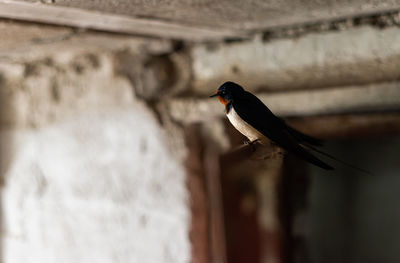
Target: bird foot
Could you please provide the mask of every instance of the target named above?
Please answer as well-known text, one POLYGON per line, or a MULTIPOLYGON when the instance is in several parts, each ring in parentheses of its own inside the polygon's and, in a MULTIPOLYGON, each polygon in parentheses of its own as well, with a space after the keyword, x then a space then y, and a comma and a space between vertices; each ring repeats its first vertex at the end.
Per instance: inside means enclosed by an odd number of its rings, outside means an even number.
POLYGON ((260 140, 258 139, 252 141, 248 140, 244 141, 244 144, 247 145, 252 145, 260 140))
POLYGON ((259 139, 257 139, 253 141, 249 141, 249 140, 244 142, 244 144, 250 146, 253 153, 254 152, 256 151, 255 143, 258 141, 259 141, 259 139))

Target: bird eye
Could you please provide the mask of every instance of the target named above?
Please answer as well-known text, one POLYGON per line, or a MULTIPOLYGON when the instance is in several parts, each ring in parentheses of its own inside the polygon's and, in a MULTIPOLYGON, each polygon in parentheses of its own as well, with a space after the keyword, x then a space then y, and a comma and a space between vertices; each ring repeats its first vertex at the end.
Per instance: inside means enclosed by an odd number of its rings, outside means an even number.
POLYGON ((227 92, 223 91, 222 90, 221 95, 226 95, 226 93, 227 92))

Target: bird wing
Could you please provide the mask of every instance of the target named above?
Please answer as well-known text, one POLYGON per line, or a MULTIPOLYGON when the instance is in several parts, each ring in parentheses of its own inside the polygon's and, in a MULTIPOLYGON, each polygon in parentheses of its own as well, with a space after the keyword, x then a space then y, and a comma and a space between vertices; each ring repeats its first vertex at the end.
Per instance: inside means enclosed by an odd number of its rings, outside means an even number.
POLYGON ((320 160, 298 144, 303 142, 318 146, 319 140, 304 134, 290 127, 281 119, 276 116, 255 96, 249 92, 245 92, 240 98, 235 98, 232 104, 235 110, 240 117, 250 125, 277 144, 286 150, 306 160, 307 161, 324 169, 331 170, 334 168, 320 160))
POLYGON ((323 141, 314 137, 307 135, 293 128, 285 123, 285 121, 279 118, 283 123, 285 127, 286 130, 295 138, 298 143, 315 146, 321 146, 323 145, 323 141))

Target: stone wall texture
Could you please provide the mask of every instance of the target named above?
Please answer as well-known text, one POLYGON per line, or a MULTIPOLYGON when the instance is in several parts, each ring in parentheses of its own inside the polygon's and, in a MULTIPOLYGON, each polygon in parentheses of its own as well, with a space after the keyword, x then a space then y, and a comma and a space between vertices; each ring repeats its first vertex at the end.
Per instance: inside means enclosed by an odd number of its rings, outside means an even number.
MULTIPOLYGON (((111 44, 103 41, 94 45, 91 39, 102 39, 101 34, 82 34, 69 40, 54 38, 39 31, 40 37, 50 37, 50 42, 38 45, 32 44, 32 50, 28 51, 23 48, 32 39, 21 39, 20 48, 11 45, 4 47, 0 64, 1 111, 0 148, 3 181, 1 198, 2 228, 1 244, 2 262, 162 262, 190 262, 189 226, 190 218, 185 178, 184 149, 171 143, 167 138, 169 132, 160 124, 153 110, 143 101, 136 98, 132 81, 115 71, 116 53, 123 51, 131 54, 133 65, 143 63, 139 54, 152 45, 151 41, 110 38, 111 44), (15 52, 5 52, 6 48, 15 52)), ((180 130, 175 130, 178 138, 180 130)))

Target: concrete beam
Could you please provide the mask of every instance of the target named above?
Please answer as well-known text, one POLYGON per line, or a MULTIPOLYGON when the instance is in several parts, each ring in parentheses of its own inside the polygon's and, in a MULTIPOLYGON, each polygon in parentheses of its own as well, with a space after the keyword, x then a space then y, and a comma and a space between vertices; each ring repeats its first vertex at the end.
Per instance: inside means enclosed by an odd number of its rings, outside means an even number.
POLYGON ((144 1, 120 0, 116 1, 104 0, 89 1, 85 0, 20 0, 19 1, 45 3, 52 5, 71 7, 121 15, 146 17, 161 21, 174 21, 181 24, 190 25, 205 26, 211 28, 225 28, 237 30, 260 31, 274 27, 291 26, 289 25, 342 18, 351 16, 368 15, 397 10, 400 8, 400 0, 339 0, 331 1, 309 0, 258 0, 246 1, 240 0, 230 1, 226 0, 218 1, 207 1, 203 0, 197 1, 174 0, 164 1, 160 0, 144 1))
POLYGON ((273 40, 265 42, 259 39, 249 42, 241 42, 228 45, 205 46, 200 44, 192 50, 193 66, 193 93, 199 95, 206 95, 212 92, 220 85, 227 80, 238 82, 251 91, 260 91, 304 89, 327 87, 361 85, 369 83, 397 80, 399 76, 400 60, 400 28, 396 27, 387 28, 382 30, 365 26, 344 31, 308 34, 298 38, 273 40))
POLYGON ((0 0, 0 17, 4 18, 58 25, 67 26, 111 32, 139 35, 172 39, 178 39, 192 41, 198 41, 215 40, 227 38, 242 38, 245 36, 238 31, 232 31, 228 29, 185 25, 175 22, 162 21, 154 19, 150 19, 106 13, 97 12, 70 7, 65 7, 25 2, 0 0))
MULTIPOLYGON (((308 91, 301 91, 274 93, 269 94, 263 93, 257 95, 275 114, 282 116, 301 116, 331 114, 362 112, 400 110, 400 82, 394 83, 386 83, 363 86, 357 86, 342 88, 337 88, 308 91)), ((172 117, 177 121, 184 123, 206 121, 212 118, 222 117, 224 114, 223 106, 215 99, 210 99, 174 99, 168 102, 168 109, 172 117)))

